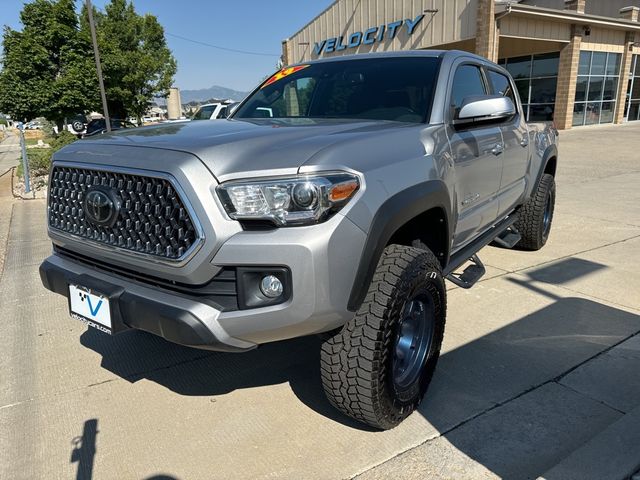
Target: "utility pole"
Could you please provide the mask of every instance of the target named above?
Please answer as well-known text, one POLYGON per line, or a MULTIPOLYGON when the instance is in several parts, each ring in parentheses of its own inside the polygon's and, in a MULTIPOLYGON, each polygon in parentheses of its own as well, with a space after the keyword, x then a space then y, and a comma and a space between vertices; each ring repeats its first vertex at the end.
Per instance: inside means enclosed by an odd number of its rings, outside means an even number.
POLYGON ((91 0, 86 0, 89 24, 91 33, 94 52, 97 72, 103 108, 103 112, 105 119, 107 132, 111 131, 110 119, 108 111, 106 96, 104 85, 99 52, 93 16, 91 0))

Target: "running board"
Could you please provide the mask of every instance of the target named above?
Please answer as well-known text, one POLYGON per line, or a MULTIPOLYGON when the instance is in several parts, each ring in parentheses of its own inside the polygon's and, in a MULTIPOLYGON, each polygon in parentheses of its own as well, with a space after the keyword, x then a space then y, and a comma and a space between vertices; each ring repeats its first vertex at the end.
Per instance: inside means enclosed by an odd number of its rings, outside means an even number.
POLYGON ((518 218, 518 213, 513 213, 505 218, 486 232, 473 242, 452 254, 444 269, 443 274, 446 277, 465 263, 484 247, 514 224, 518 218))
POLYGON ((462 288, 468 289, 475 285, 484 275, 486 271, 484 264, 483 264, 476 253, 468 260, 472 263, 467 266, 461 274, 451 273, 445 278, 448 280, 462 288))
POLYGON ((511 249, 521 240, 522 236, 513 225, 510 227, 495 238, 492 242, 504 248, 511 249))

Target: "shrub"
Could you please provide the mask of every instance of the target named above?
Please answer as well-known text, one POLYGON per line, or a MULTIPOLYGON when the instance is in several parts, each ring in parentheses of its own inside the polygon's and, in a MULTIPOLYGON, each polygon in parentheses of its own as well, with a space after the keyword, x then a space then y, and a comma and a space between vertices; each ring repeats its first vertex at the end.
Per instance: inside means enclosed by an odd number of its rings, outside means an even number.
MULTIPOLYGON (((27 155, 29 162, 29 168, 31 177, 48 174, 49 168, 51 164, 51 157, 54 149, 30 149, 27 151, 27 155)), ((23 165, 22 161, 20 161, 17 168, 17 174, 21 179, 24 176, 23 165)))
POLYGON ((53 152, 54 152, 69 144, 74 142, 74 141, 78 140, 77 136, 66 130, 63 131, 50 140, 49 144, 53 152))
MULTIPOLYGON (((31 148, 27 150, 27 155, 29 162, 30 173, 32 177, 49 174, 48 173, 51 163, 52 154, 65 146, 77 140, 77 137, 68 131, 64 131, 49 140, 50 148, 42 149, 44 148, 31 148)), ((22 162, 20 162, 17 169, 17 175, 22 179, 24 174, 22 162)))

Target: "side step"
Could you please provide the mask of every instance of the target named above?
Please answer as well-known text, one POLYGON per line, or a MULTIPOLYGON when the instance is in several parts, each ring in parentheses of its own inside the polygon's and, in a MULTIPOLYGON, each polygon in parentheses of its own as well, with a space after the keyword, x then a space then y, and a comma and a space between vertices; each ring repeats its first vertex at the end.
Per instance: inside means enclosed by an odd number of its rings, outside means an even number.
POLYGON ((513 225, 494 238, 493 243, 505 248, 511 249, 522 239, 521 235, 513 225))
POLYGON ((472 263, 467 266, 461 274, 451 273, 445 278, 463 289, 469 289, 483 277, 486 272, 484 264, 483 264, 476 253, 468 260, 472 263))

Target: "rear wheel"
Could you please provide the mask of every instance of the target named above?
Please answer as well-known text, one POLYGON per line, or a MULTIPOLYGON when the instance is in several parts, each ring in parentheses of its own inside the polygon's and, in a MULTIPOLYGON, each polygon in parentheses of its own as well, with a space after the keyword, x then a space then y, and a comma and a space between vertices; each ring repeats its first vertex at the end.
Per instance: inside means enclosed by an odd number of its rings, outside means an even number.
POLYGON ((519 211, 519 217, 515 225, 522 237, 515 248, 526 250, 539 250, 545 245, 548 239, 553 218, 556 192, 554 177, 549 174, 543 174, 535 193, 519 211))
POLYGON ((431 380, 438 359, 444 331, 446 306, 446 292, 439 262, 430 251, 393 244, 384 250, 363 304, 353 319, 346 324, 343 329, 323 343, 321 355, 322 383, 329 401, 337 408, 349 416, 380 429, 394 428, 419 405, 431 380))

